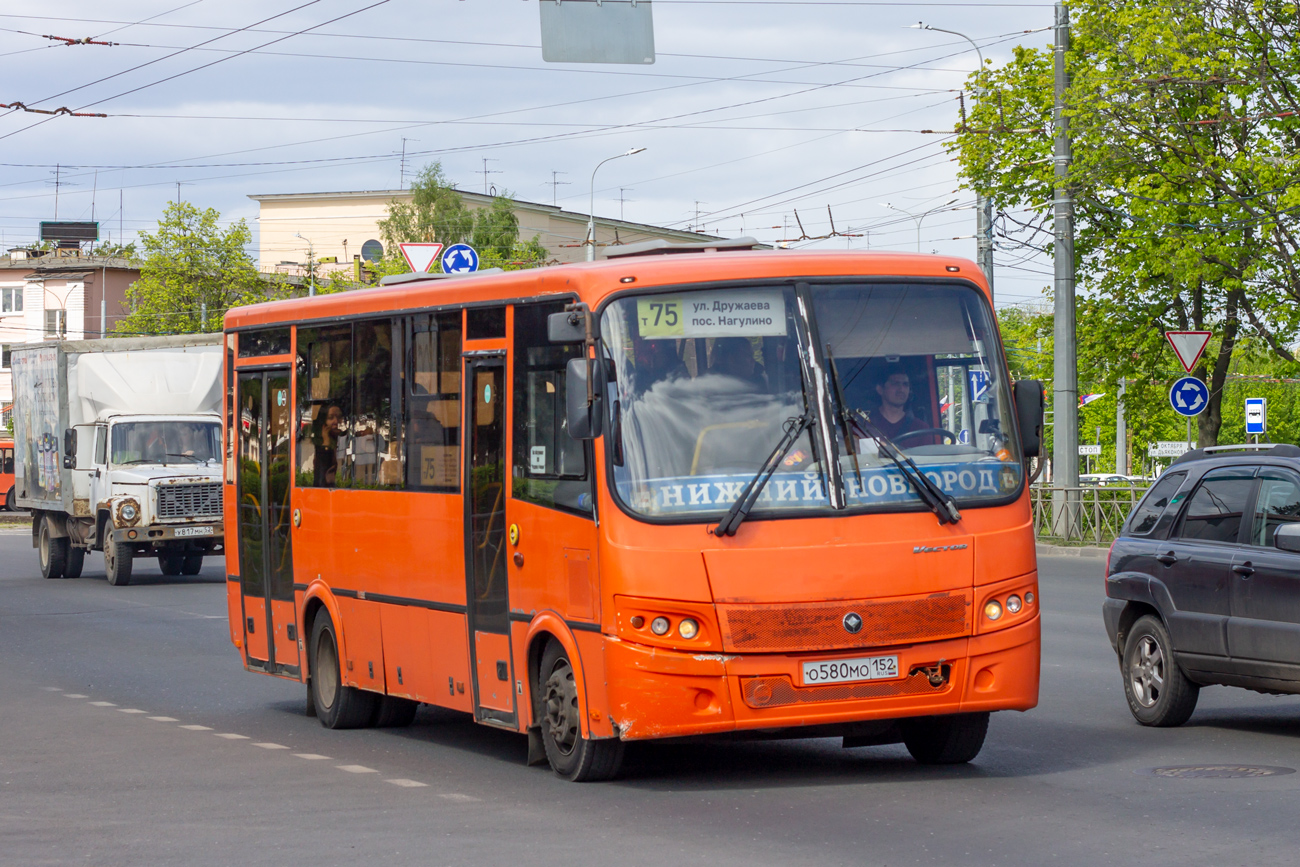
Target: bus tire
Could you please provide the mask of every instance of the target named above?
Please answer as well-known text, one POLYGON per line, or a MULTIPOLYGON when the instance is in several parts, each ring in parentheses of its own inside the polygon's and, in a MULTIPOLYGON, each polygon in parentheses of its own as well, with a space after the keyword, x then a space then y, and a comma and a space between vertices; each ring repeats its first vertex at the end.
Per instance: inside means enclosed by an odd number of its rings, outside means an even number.
POLYGON ((12 512, 16 511, 15 502, 14 487, 11 486, 7 492, 5 498, 5 503, 4 507, 7 511, 12 512))
POLYGON ((108 583, 114 586, 126 586, 131 583, 134 554, 134 549, 127 545, 110 540, 105 543, 104 550, 104 557, 108 583))
POLYGON ((328 611, 321 608, 314 619, 309 647, 309 662, 314 704, 321 725, 331 729, 347 729, 367 727, 376 714, 377 695, 359 689, 342 685, 337 639, 334 625, 328 611))
POLYGON ((625 744, 619 739, 585 739, 581 733, 581 710, 578 700, 574 670, 561 644, 552 639, 543 653, 539 670, 536 694, 540 697, 539 717, 542 739, 548 761, 556 775, 573 782, 603 781, 615 778, 621 768, 625 744))
POLYGON ((203 553, 186 553, 181 564, 180 574, 188 576, 198 575, 201 571, 203 560, 203 553))
POLYGON ((83 570, 86 549, 70 547, 66 558, 63 576, 66 579, 74 579, 79 578, 83 570))
POLYGON ((372 726, 382 728, 399 728, 409 726, 414 720, 419 706, 419 702, 395 696, 382 696, 376 704, 376 710, 372 726))
POLYGON ((56 538, 52 535, 49 519, 39 515, 36 520, 40 521, 38 532, 38 554, 42 577, 46 579, 58 579, 63 577, 67 565, 70 543, 68 537, 56 538))
POLYGON ((168 576, 175 576, 180 575, 182 571, 183 557, 182 553, 167 550, 159 551, 158 558, 159 568, 163 575, 168 576))
POLYGON ((983 745, 988 730, 989 712, 982 712, 917 718, 909 721, 904 727, 904 742, 909 752, 918 763, 930 765, 961 764, 969 762, 977 756, 983 745))

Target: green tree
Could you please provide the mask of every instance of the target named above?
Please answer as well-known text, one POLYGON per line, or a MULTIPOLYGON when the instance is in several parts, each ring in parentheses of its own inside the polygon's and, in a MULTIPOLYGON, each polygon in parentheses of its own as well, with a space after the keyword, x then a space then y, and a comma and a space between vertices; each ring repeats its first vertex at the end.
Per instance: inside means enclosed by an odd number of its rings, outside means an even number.
POLYGON ((171 334, 221 330, 223 317, 229 308, 267 299, 267 289, 246 249, 252 235, 243 219, 224 229, 220 225, 220 214, 214 209, 202 209, 185 202, 168 204, 155 233, 142 232, 138 238, 143 253, 135 262, 141 276, 127 291, 130 314, 116 325, 116 332, 127 334, 171 334), (206 306, 206 323, 202 318, 206 306))
MULTIPOLYGON (((1236 353, 1248 342, 1267 349, 1275 363, 1295 362, 1287 347, 1300 325, 1297 212, 1300 208, 1300 163, 1291 157, 1300 145, 1300 121, 1285 113, 1296 106, 1295 82, 1300 74, 1297 3, 1244 0, 1140 0, 1122 5, 1100 0, 1070 2, 1073 34, 1067 62, 1073 80, 1065 97, 1076 157, 1069 181, 1076 200, 1076 241, 1081 291, 1078 310, 1081 384, 1093 381, 1112 394, 1120 376, 1130 381, 1129 403, 1162 403, 1170 381, 1181 373, 1162 339, 1164 330, 1211 329, 1216 335, 1196 373, 1210 385, 1211 404, 1198 420, 1199 445, 1218 443, 1225 421, 1223 404, 1236 353)), ((1018 48, 1007 66, 980 71, 973 82, 979 95, 954 145, 964 175, 1003 206, 1024 206, 1037 213, 1040 230, 1050 220, 1053 194, 1052 127, 1053 84, 1051 51, 1018 48)))

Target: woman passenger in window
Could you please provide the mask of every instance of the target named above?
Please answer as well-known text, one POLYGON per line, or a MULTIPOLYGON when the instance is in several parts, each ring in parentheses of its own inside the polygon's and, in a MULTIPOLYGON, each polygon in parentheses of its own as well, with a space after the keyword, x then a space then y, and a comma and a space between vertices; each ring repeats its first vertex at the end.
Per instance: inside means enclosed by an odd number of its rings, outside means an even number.
POLYGON ((325 411, 318 441, 315 447, 315 485, 320 486, 335 486, 341 439, 341 431, 343 416, 341 408, 335 404, 331 404, 325 411))

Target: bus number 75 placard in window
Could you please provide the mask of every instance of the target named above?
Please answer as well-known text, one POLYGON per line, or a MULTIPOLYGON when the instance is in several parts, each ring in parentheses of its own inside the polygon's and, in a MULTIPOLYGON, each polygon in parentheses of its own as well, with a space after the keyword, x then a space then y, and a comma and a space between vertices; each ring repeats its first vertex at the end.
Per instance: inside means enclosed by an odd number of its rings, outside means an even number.
POLYGON ((645 338, 684 337, 684 330, 680 299, 659 297, 638 300, 637 311, 640 336, 645 338))

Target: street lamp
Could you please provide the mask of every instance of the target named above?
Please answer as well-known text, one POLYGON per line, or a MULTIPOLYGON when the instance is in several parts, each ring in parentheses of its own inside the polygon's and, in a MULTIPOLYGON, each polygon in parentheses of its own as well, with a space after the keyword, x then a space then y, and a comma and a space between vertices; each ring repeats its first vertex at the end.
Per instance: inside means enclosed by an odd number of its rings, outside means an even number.
POLYGON ((923 212, 918 215, 887 202, 881 203, 881 205, 904 214, 916 222, 917 236, 917 252, 921 253, 921 223, 925 217, 938 212, 957 202, 958 198, 954 198, 945 203, 923 212))
POLYGON ((296 232, 295 237, 307 242, 309 246, 308 253, 309 297, 314 297, 316 292, 314 258, 314 243, 309 239, 296 232))
POLYGON ((594 182, 596 173, 601 166, 612 160, 641 153, 647 149, 643 147, 635 147, 625 152, 608 158, 598 163, 592 173, 590 190, 589 217, 586 260, 590 262, 595 260, 595 244, 596 246, 594 219, 594 182))
MULTIPOLYGON (((992 296, 994 279, 993 269, 991 200, 976 189, 976 216, 977 262, 984 273, 992 296)), ((980 49, 973 39, 963 33, 918 22, 913 25, 908 25, 908 29, 916 29, 947 33, 965 39, 977 53, 980 71, 984 69, 984 60, 980 49)))

